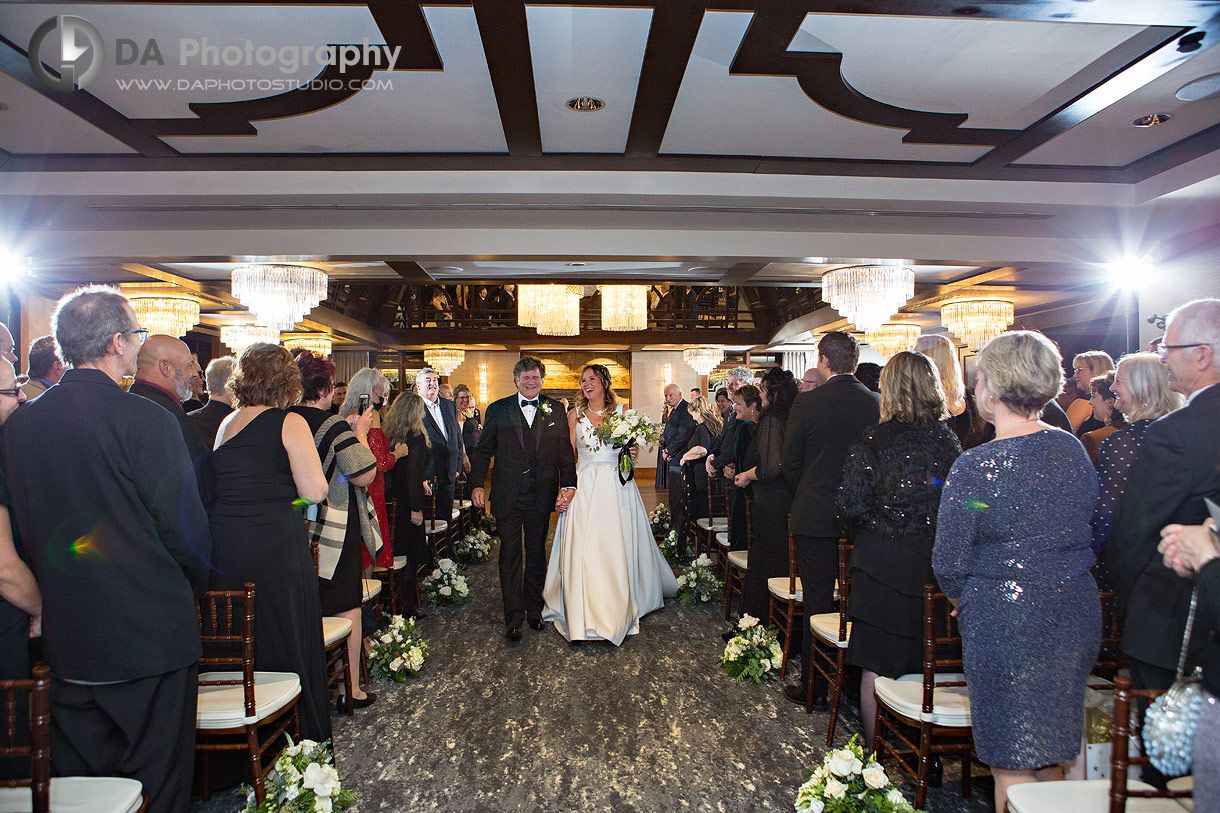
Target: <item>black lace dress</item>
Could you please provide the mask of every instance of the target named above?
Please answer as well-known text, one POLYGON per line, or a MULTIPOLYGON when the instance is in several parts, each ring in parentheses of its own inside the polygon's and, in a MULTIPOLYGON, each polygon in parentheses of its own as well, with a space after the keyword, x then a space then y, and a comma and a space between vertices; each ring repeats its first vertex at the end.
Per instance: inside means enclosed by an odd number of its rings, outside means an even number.
POLYGON ((890 420, 869 428, 849 450, 838 500, 839 515, 854 545, 849 570, 851 581, 849 612, 852 622, 851 640, 846 655, 847 661, 882 676, 895 677, 920 670, 922 658, 922 592, 925 584, 933 581, 931 561, 941 489, 950 469, 961 450, 956 432, 944 422, 916 425, 890 420))

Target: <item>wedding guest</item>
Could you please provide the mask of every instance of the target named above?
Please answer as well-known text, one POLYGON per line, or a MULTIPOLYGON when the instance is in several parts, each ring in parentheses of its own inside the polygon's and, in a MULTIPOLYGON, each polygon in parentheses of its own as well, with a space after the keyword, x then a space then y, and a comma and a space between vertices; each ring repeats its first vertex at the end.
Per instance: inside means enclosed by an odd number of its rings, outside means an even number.
POLYGON ((691 388, 690 393, 690 398, 692 401, 696 398, 701 396, 701 388, 691 388))
POLYGON ((48 335, 36 339, 30 346, 28 356, 28 380, 22 387, 27 400, 33 400, 60 380, 66 367, 58 355, 53 336, 48 335))
POLYGON ((194 424, 205 444, 209 449, 215 446, 215 438, 221 422, 232 410, 232 398, 225 386, 232 375, 237 363, 236 357, 225 356, 212 360, 207 367, 206 376, 208 395, 208 401, 203 407, 188 413, 188 417, 194 424))
POLYGON ((149 336, 139 351, 135 380, 127 391, 152 401, 168 411, 176 420, 189 455, 196 468, 201 496, 206 506, 210 503, 212 481, 207 471, 210 450, 195 425, 187 416, 180 402, 190 397, 192 380, 197 374, 197 368, 185 343, 174 337, 162 334, 149 336))
POLYGON ((216 491, 210 510, 213 550, 212 590, 240 590, 247 581, 255 584, 255 669, 297 673, 301 681, 300 710, 303 737, 321 742, 330 739, 331 729, 327 698, 327 679, 317 578, 298 502, 319 503, 328 497, 328 486, 308 424, 302 416, 287 410, 302 393, 301 374, 287 348, 258 342, 243 350, 228 386, 236 408, 220 425, 212 460, 216 491))
POLYGON ((1036 332, 1012 330, 993 339, 979 352, 975 404, 996 429, 997 439, 963 453, 953 465, 942 494, 932 562, 939 586, 957 608, 976 749, 980 760, 990 766, 995 779, 995 809, 1005 811, 1008 789, 1014 784, 1063 778, 1061 763, 1075 759, 1083 740, 1084 687, 1099 650, 1101 626, 1099 593, 1092 575, 1089 520, 1097 495, 1096 475, 1078 440, 1038 420, 1040 411, 1061 387, 1061 358, 1053 342, 1036 332))
POLYGON ((1095 467, 1098 463, 1098 453, 1101 443, 1125 424, 1122 413, 1115 408, 1116 396, 1112 389, 1115 378, 1113 371, 1094 378, 1090 383, 1091 389, 1090 404, 1093 410, 1093 418, 1101 422, 1104 426, 1082 434, 1079 438, 1095 467))
POLYGON ((802 378, 798 383, 799 390, 802 392, 810 391, 820 386, 824 381, 820 372, 816 367, 812 367, 804 371, 802 378))
POLYGON ((956 346, 945 336, 940 334, 923 334, 916 340, 914 351, 926 355, 935 364, 949 413, 948 424, 955 433, 962 448, 967 448, 967 442, 971 435, 975 417, 966 388, 956 346))
POLYGON ((439 397, 451 401, 455 401, 455 392, 453 386, 447 383, 440 383, 438 386, 438 393, 439 397))
POLYGON ((1208 515, 1202 498, 1220 494, 1220 393, 1220 339, 1220 299, 1198 299, 1170 312, 1159 355, 1166 368, 1170 388, 1186 397, 1186 405, 1153 422, 1146 431, 1113 524, 1103 559, 1108 580, 1126 606, 1121 648, 1130 658, 1132 684, 1137 688, 1162 689, 1172 685, 1190 602, 1191 583, 1165 568, 1156 552, 1160 529, 1168 524, 1197 525, 1208 515))
POLYGON ((882 367, 876 363, 868 362, 857 364, 855 375, 860 382, 873 392, 879 393, 879 381, 882 367))
POLYGON ((722 421, 727 419, 728 415, 731 414, 732 405, 731 398, 726 388, 721 388, 716 391, 714 398, 715 405, 722 418, 722 421))
POLYGON ((425 414, 424 425, 429 437, 431 453, 425 476, 432 484, 433 494, 425 513, 426 519, 451 522, 456 481, 461 472, 468 464, 455 401, 439 397, 439 378, 433 369, 425 368, 416 375, 416 391, 424 400, 425 414), (432 509, 435 504, 435 517, 432 509))
POLYGON ((702 464, 708 448, 723 430, 723 419, 712 400, 699 396, 690 402, 689 411, 696 423, 696 427, 691 446, 679 461, 683 469, 684 477, 689 476, 691 481, 694 504, 688 507, 688 514, 695 519, 708 517, 708 476, 702 464))
POLYGON ((367 396, 365 411, 373 411, 367 434, 357 433, 358 440, 367 444, 377 461, 377 473, 366 489, 373 502, 378 522, 379 539, 371 540, 366 536, 362 552, 362 567, 367 569, 373 566, 391 567, 393 563, 392 545, 385 502, 385 485, 383 473, 392 470, 398 459, 406 454, 406 447, 398 444, 392 450, 381 427, 380 412, 384 405, 390 387, 388 378, 373 368, 362 368, 349 381, 347 396, 340 409, 339 416, 345 420, 362 415, 361 396, 367 396), (372 551, 377 551, 374 559, 372 551))
POLYGON ((1100 556, 1106 546, 1115 513, 1122 500, 1145 433, 1152 422, 1181 407, 1183 398, 1170 389, 1167 370, 1156 353, 1137 353, 1124 356, 1118 362, 1112 387, 1115 398, 1114 408, 1124 415, 1127 423, 1103 442, 1098 453, 1098 467, 1101 489, 1092 520, 1094 553, 1100 556))
POLYGON ((737 488, 733 483, 737 473, 737 461, 744 461, 748 450, 753 442, 763 407, 760 389, 752 384, 746 384, 737 388, 733 396, 733 446, 727 449, 722 442, 724 464, 715 475, 725 478, 730 486, 726 498, 729 502, 729 518, 730 550, 746 550, 749 545, 746 511, 746 496, 752 496, 752 487, 737 488))
POLYGON ((685 518, 683 504, 683 477, 679 460, 689 447, 695 428, 695 422, 689 413, 688 402, 682 398, 682 392, 678 385, 670 383, 664 390, 665 400, 671 412, 665 422, 661 443, 662 449, 661 456, 667 468, 667 479, 672 527, 678 530, 678 546, 680 551, 685 551, 688 543, 683 533, 685 518))
MULTIPOLYGON (((657 460, 655 476, 655 488, 659 490, 668 490, 668 466, 664 456, 665 452, 664 445, 658 442, 657 451, 657 460)), ((667 421, 670 413, 670 408, 663 390, 662 405, 659 421, 660 426, 663 428, 667 421)))
POLYGON ((868 428, 849 449, 838 499, 838 513, 854 545, 849 568, 851 584, 849 612, 852 626, 846 661, 861 668, 860 713, 866 752, 872 748, 876 708, 874 685, 877 676, 895 678, 922 670, 923 588, 933 580, 931 561, 942 484, 961 449, 956 433, 944 420, 948 412, 938 367, 929 358, 917 352, 899 352, 884 366, 880 381, 880 425, 868 428))
POLYGON ((19 361, 15 353, 16 344, 10 331, 4 323, 0 323, 0 358, 9 361, 17 370, 19 361))
POLYGON ((332 414, 334 364, 329 358, 304 350, 294 360, 301 376, 302 388, 300 403, 288 409, 304 419, 312 436, 328 486, 326 499, 318 508, 322 527, 313 531, 318 537, 318 581, 321 616, 347 618, 352 624, 353 633, 347 638, 349 673, 345 676, 346 696, 338 702, 342 710, 349 699, 356 708, 366 707, 375 701, 375 695, 359 689, 361 609, 363 597, 362 574, 363 522, 368 523, 368 515, 357 508, 366 488, 376 475, 376 460, 367 446, 367 436, 374 411, 370 410, 348 422, 332 414), (356 433, 365 436, 364 444, 357 439, 356 433), (335 516, 344 518, 336 524, 335 516))
POLYGON ((427 410, 424 399, 414 393, 403 393, 390 408, 383 428, 390 443, 406 445, 408 453, 396 463, 391 480, 391 491, 398 507, 393 534, 393 552, 395 556, 406 556, 408 561, 403 573, 402 594, 404 602, 404 615, 411 616, 419 614, 415 599, 417 571, 431 560, 423 524, 424 516, 429 505, 431 485, 426 476, 432 453, 430 439, 424 423, 427 410))
POLYGON ((1103 424, 1092 416, 1092 408, 1087 399, 1090 397, 1092 379, 1114 369, 1114 363, 1111 357, 1103 351, 1086 351, 1075 356, 1073 360, 1073 375, 1080 397, 1070 405, 1066 411, 1074 431, 1078 437, 1086 432, 1100 428, 1103 424))
POLYGON ((347 390, 347 385, 346 381, 336 381, 334 387, 334 394, 332 400, 331 413, 337 415, 341 406, 346 398, 347 390))
MULTIPOLYGON (((734 409, 725 413, 725 430, 709 450, 705 463, 706 469, 709 475, 718 477, 722 475, 725 464, 730 462, 731 452, 736 446, 736 435, 738 431, 734 409)), ((731 402, 739 387, 753 382, 755 373, 747 367, 740 366, 731 370, 726 377, 725 389, 731 402)))
MULTIPOLYGON (((804 595, 802 660, 802 674, 808 674, 811 640, 809 630, 809 617, 834 610, 833 590, 837 569, 839 532, 836 502, 848 449, 866 428, 879 422, 879 398, 852 375, 858 364, 859 344, 851 334, 835 330, 824 335, 818 346, 818 369, 827 381, 815 390, 798 395, 790 412, 782 464, 795 486, 791 519, 795 534, 796 554, 804 595)), ((805 683, 801 682, 787 687, 784 694, 794 702, 805 705, 805 683)), ((815 679, 813 707, 826 708, 826 682, 815 679)))
POLYGON ((57 775, 129 776, 142 782, 150 812, 188 810, 193 769, 198 665, 201 649, 193 591, 207 589, 212 544, 206 516, 179 425, 163 407, 122 391, 118 382, 136 372, 138 354, 146 333, 126 299, 114 289, 91 285, 61 298, 51 321, 60 356, 70 367, 57 385, 9 417, 4 435, 8 488, 21 536, 21 550, 42 592, 44 655, 51 669, 51 745, 57 775), (48 494, 54 494, 54 510, 48 510, 48 494))
POLYGON ((189 378, 188 383, 192 395, 187 399, 182 401, 181 405, 183 410, 188 413, 201 409, 206 404, 207 398, 204 387, 204 375, 199 363, 197 354, 191 353, 191 359, 193 375, 189 378))
POLYGON ((1066 410, 1076 399, 1082 397, 1077 387, 1074 375, 1065 375, 1064 377, 1062 393, 1056 397, 1055 401, 1061 408, 1066 410))
POLYGON ((760 619, 767 619, 769 612, 768 579, 789 575, 788 543, 789 539, 788 515, 792 506, 792 478, 788 477, 782 466, 784 441, 789 413, 798 391, 792 372, 772 367, 762 375, 759 388, 761 411, 754 436, 740 463, 741 469, 734 478, 734 484, 739 490, 749 487, 752 493, 754 538, 742 591, 742 611, 760 619))
MULTIPOLYGON (((474 405, 475 401, 473 394, 467 385, 461 384, 455 388, 455 403, 457 410, 458 426, 463 448, 463 472, 469 475, 470 467, 470 460, 477 445, 481 430, 479 419, 474 405)), ((467 478, 460 499, 469 500, 470 493, 473 487, 467 478)))

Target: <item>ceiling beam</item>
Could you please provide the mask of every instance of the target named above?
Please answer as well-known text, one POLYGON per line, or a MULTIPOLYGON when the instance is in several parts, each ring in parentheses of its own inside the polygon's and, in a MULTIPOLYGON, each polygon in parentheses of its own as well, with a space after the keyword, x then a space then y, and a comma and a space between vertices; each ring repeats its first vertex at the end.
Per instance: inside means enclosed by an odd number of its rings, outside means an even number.
POLYGON ((899 311, 909 312, 917 311, 956 295, 960 295, 973 287, 1014 274, 1018 270, 1012 267, 1002 267, 981 272, 947 284, 916 286, 916 296, 906 302, 899 311))
MULTIPOLYGON (((596 329, 582 329, 579 335, 565 337, 540 335, 532 328, 483 328, 473 331, 469 328, 438 327, 434 328, 416 328, 384 334, 395 347, 448 346, 463 346, 476 337, 482 342, 491 342, 511 348, 527 345, 545 344, 563 347, 601 346, 605 345, 628 346, 639 343, 639 334, 635 332, 621 332, 596 329)), ((766 343, 767 331, 755 328, 724 331, 709 329, 669 329, 648 331, 648 344, 704 345, 728 340, 735 345, 762 346, 766 343)))
POLYGON ((385 263, 407 282, 417 284, 431 284, 436 282, 435 278, 429 274, 425 268, 416 261, 387 261, 385 263))
POLYGON ((718 283, 722 286, 739 286, 744 285, 753 279, 769 263, 751 263, 743 262, 735 264, 723 274, 718 283))

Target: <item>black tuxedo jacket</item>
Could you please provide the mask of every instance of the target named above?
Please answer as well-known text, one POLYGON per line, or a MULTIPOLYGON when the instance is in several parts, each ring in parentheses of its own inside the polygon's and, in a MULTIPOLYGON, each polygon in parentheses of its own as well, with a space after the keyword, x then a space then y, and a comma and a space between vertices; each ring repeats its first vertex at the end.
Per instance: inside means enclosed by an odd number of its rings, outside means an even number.
POLYGON ((1133 658, 1169 669, 1176 669, 1192 591, 1192 580, 1180 578, 1164 566, 1161 555, 1156 552, 1161 528, 1170 523, 1199 524, 1209 515, 1203 497, 1220 498, 1220 384, 1200 392, 1190 404, 1153 422, 1147 428, 1112 527, 1112 533, 1102 558, 1107 579, 1127 608, 1121 648, 1133 658))
POLYGON ((463 454, 463 443, 455 403, 445 398, 439 398, 439 407, 448 437, 442 434, 430 411, 425 407, 424 423, 431 445, 431 456, 426 472, 427 479, 435 478, 439 486, 446 486, 453 483, 462 466, 463 454))
POLYGON ((128 390, 130 394, 137 395, 152 401, 171 413, 178 424, 190 458, 195 468, 195 473, 204 505, 210 505, 213 488, 213 480, 210 465, 212 447, 205 443, 203 436, 177 400, 169 396, 160 389, 140 381, 136 380, 128 390))
POLYGON ((525 448, 527 432, 520 405, 521 396, 515 393, 509 397, 498 400, 488 406, 480 440, 473 457, 470 481, 475 487, 481 487, 493 458, 496 464, 492 470, 491 497, 492 514, 498 516, 506 515, 515 505, 523 478, 533 478, 538 505, 553 506, 560 488, 576 487, 575 459, 567 419, 560 403, 543 395, 539 396, 540 406, 535 416, 535 430, 528 435, 536 445, 536 466, 527 472, 525 448), (550 414, 543 414, 542 403, 551 406, 550 414))
POLYGON ((838 536, 840 532, 835 505, 849 447, 866 428, 880 422, 879 395, 871 391, 852 375, 837 375, 816 389, 798 394, 789 414, 785 437, 782 463, 786 481, 796 484, 791 511, 793 533, 804 536, 823 537, 838 536))
POLYGON ((664 426, 662 438, 662 447, 670 454, 669 467, 677 467, 681 457, 690 447, 697 423, 689 412, 689 403, 683 399, 670 413, 664 426))
POLYGON ((45 635, 54 645, 43 650, 55 676, 88 681, 128 681, 181 669, 196 661, 201 653, 193 590, 207 590, 212 547, 209 526, 179 425, 159 404, 124 392, 101 370, 71 368, 56 387, 12 415, 4 427, 8 487, 22 539, 22 551, 40 585, 43 598, 45 635))
POLYGON ((193 423, 202 439, 209 449, 214 448, 216 436, 220 425, 226 416, 232 412, 233 408, 221 401, 211 399, 202 408, 187 413, 188 417, 193 423))

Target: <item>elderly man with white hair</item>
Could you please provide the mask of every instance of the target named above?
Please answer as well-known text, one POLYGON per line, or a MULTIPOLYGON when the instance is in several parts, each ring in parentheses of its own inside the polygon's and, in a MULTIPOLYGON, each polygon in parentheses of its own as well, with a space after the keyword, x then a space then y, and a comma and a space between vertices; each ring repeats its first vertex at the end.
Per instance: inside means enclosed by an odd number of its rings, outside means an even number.
POLYGON ((201 436, 210 449, 214 446, 217 433, 221 422, 233 409, 233 399, 226 386, 237 364, 236 358, 232 356, 224 356, 213 360, 208 364, 205 376, 208 401, 204 406, 188 413, 189 417, 199 431, 201 436))
POLYGON ((1198 525, 1209 516, 1203 498, 1220 494, 1220 373, 1220 299, 1200 299, 1181 306, 1168 315, 1164 340, 1157 350, 1168 371, 1170 388, 1187 397, 1186 405, 1151 423, 1146 431, 1123 498, 1113 522, 1113 531, 1103 559, 1110 582, 1128 608, 1122 636, 1122 650, 1130 657, 1132 683, 1137 688, 1165 689, 1173 683, 1193 585, 1166 567, 1157 552, 1160 529, 1169 524, 1198 525))

